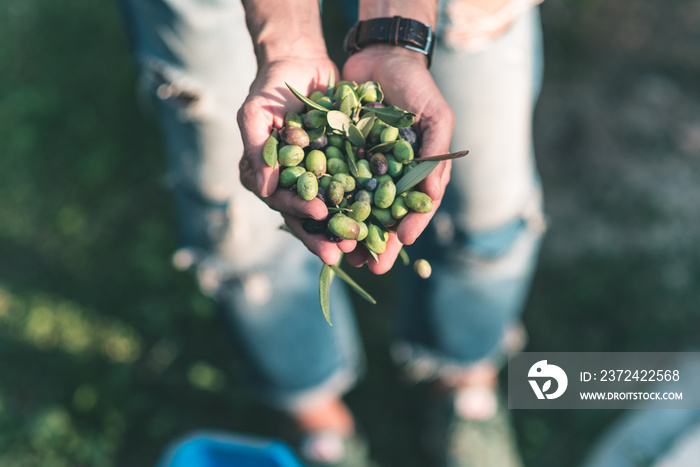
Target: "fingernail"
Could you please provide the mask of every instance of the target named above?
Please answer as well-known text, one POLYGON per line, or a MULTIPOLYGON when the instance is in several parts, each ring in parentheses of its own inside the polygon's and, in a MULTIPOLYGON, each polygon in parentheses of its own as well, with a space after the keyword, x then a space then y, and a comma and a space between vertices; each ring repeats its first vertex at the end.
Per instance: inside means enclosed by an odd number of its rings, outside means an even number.
POLYGON ((256 176, 257 185, 258 191, 261 195, 262 193, 263 188, 264 184, 264 181, 263 174, 259 172, 258 172, 256 176))

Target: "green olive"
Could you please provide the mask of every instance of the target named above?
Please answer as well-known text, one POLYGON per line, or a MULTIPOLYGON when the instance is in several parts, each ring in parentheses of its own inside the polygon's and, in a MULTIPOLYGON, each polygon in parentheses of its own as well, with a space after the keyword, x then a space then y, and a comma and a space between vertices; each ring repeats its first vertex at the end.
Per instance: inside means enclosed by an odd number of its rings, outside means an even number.
POLYGON ((307 171, 298 178, 297 183, 297 192, 301 198, 307 201, 313 200, 317 196, 318 192, 318 184, 316 176, 311 172, 307 171))
POLYGON ((432 200, 427 194, 417 191, 411 191, 406 194, 405 201, 406 206, 413 211, 421 213, 428 213, 432 211, 432 200))
POLYGON ((296 184, 298 178, 307 171, 304 168, 299 166, 291 166, 293 167, 288 167, 281 171, 279 177, 279 185, 285 188, 290 188, 296 184))

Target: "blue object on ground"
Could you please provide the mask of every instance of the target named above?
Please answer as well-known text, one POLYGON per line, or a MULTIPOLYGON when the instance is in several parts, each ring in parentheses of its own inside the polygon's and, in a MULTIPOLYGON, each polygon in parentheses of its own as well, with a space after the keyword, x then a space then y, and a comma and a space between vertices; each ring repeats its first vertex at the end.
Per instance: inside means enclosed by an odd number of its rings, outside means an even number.
POLYGON ((245 436, 221 432, 197 432, 171 444, 166 450, 159 461, 156 467, 304 467, 291 450, 284 442, 275 440, 245 436))

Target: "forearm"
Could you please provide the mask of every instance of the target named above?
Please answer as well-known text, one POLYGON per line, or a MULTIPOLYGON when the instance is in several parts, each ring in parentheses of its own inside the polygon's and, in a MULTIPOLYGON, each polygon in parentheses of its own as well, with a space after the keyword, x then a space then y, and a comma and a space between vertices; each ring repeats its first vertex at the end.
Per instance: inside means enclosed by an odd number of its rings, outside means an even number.
POLYGON ((319 57, 327 54, 321 26, 319 4, 318 0, 297 0, 293 1, 277 0, 241 0, 246 11, 246 21, 253 43, 258 63, 270 62, 282 59, 290 58, 319 57))
POLYGON ((437 16, 437 0, 360 0, 359 5, 359 20, 365 20, 374 18, 385 17, 400 16, 420 21, 428 24, 434 28, 437 16))

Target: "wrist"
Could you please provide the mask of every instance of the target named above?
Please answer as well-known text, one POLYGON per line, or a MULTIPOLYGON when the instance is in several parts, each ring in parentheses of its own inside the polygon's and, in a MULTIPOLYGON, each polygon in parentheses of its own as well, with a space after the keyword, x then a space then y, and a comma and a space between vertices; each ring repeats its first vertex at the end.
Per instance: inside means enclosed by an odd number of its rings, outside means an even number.
POLYGON ((259 64, 266 63, 287 59, 326 58, 327 52, 321 26, 320 14, 318 0, 308 0, 304 2, 280 2, 273 0, 265 0, 249 1, 243 0, 246 11, 246 21, 253 43, 255 53, 259 64))
POLYGON ((362 57, 366 60, 386 62, 391 62, 394 60, 400 60, 404 62, 409 62, 414 61, 418 64, 427 68, 428 62, 427 56, 405 48, 387 44, 374 44, 365 47, 361 50, 351 56, 350 59, 354 56, 362 57))

